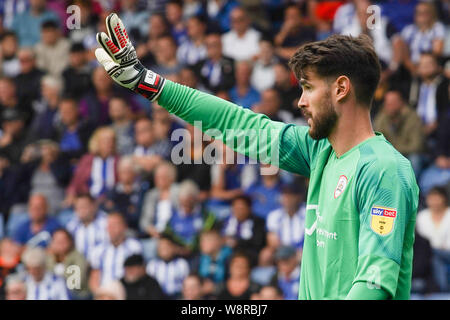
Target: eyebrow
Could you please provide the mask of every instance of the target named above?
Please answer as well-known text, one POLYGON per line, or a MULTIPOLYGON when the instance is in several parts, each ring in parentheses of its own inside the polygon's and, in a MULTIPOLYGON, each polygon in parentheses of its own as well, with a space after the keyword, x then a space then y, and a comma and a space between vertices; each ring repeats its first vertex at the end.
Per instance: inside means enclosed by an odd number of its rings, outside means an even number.
POLYGON ((300 79, 299 82, 300 85, 302 86, 306 85, 310 85, 311 84, 307 81, 309 80, 304 79, 300 79))

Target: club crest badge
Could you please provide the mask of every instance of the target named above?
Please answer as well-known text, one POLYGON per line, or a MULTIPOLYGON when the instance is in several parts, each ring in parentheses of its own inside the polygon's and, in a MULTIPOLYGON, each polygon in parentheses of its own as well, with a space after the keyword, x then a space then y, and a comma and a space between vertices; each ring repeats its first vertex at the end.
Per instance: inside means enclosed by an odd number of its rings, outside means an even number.
POLYGON ((347 185, 348 181, 347 177, 345 175, 341 175, 339 178, 337 186, 334 192, 334 197, 335 199, 339 197, 345 189, 347 185))
POLYGON ((371 229, 376 233, 383 236, 388 235, 393 229, 397 214, 397 210, 393 208, 389 208, 378 206, 373 206, 371 209, 371 229))

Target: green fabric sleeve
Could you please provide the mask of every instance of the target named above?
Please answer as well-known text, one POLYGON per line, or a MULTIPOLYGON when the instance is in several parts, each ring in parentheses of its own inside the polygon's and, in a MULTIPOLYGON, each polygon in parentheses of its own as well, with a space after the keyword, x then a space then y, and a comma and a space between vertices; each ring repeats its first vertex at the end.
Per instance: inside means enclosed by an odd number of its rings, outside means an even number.
POLYGON ((356 282, 352 287, 349 293, 346 298, 346 300, 383 300, 388 299, 389 296, 387 292, 381 288, 377 288, 368 286, 366 282, 356 282))

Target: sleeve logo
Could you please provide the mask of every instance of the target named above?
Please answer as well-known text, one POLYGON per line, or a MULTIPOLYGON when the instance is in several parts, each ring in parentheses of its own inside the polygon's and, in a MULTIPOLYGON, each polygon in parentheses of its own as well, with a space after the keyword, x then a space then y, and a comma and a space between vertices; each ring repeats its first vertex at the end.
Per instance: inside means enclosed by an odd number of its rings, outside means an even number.
POLYGON ((397 214, 397 210, 393 208, 389 208, 378 206, 373 206, 371 209, 371 229, 376 233, 383 236, 388 235, 392 231, 397 214))
POLYGON ((340 196, 345 189, 347 185, 348 181, 347 177, 345 175, 341 175, 339 178, 338 183, 335 189, 334 193, 334 197, 335 199, 340 196))

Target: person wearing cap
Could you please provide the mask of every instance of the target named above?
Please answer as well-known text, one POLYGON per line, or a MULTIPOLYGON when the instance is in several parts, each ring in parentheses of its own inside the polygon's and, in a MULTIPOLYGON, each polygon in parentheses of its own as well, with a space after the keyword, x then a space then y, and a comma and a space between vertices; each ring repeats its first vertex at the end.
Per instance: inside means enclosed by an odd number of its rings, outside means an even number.
POLYGON ((24 113, 15 108, 8 108, 4 109, 1 115, 1 127, 0 146, 0 150, 7 154, 9 159, 11 163, 19 163, 22 152, 29 139, 26 133, 27 133, 25 125, 26 118, 24 113))
POLYGON ((277 266, 277 273, 272 277, 271 284, 280 288, 283 294, 284 300, 297 300, 298 295, 300 272, 299 260, 298 257, 297 252, 294 247, 288 246, 280 246, 275 253, 275 258, 277 266))
POLYGON ((282 245, 289 245, 294 247, 298 250, 302 249, 304 238, 305 206, 303 202, 304 188, 301 184, 297 183, 285 184, 281 189, 281 201, 282 207, 269 213, 266 224, 267 230, 267 246, 273 251, 282 245))
POLYGON ((136 254, 128 257, 124 263, 124 277, 120 280, 126 291, 126 300, 162 300, 166 298, 165 295, 156 279, 146 273, 144 258, 141 254, 136 254))

